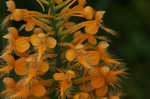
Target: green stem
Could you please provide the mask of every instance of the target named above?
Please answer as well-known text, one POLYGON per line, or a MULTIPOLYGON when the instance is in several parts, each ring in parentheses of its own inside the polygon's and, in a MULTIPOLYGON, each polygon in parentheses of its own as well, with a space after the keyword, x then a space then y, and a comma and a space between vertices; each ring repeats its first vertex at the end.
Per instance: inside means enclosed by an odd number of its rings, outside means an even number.
MULTIPOLYGON (((55 39, 57 40, 57 44, 55 48, 55 51, 57 55, 56 60, 56 66, 60 66, 61 64, 61 57, 60 59, 61 55, 61 52, 59 44, 60 44, 60 37, 58 35, 58 28, 56 26, 56 21, 53 17, 53 19, 51 19, 52 24, 54 32, 55 32, 55 39)), ((56 14, 56 10, 55 12, 54 7, 55 9, 54 4, 50 4, 51 14, 53 16, 56 14)))
POLYGON ((68 1, 65 1, 57 6, 55 7, 54 8, 55 11, 59 9, 60 9, 68 4, 71 0, 66 0, 68 1))

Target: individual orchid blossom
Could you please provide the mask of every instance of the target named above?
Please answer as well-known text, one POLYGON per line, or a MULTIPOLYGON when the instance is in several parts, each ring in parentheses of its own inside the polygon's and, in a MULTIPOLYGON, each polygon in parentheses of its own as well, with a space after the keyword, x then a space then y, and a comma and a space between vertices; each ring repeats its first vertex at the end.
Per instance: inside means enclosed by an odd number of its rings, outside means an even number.
POLYGON ((45 85, 39 81, 37 80, 33 80, 31 86, 30 84, 30 88, 26 86, 25 88, 24 83, 25 79, 22 79, 16 83, 13 78, 8 77, 3 80, 3 81, 6 86, 6 90, 2 92, 3 95, 7 94, 11 99, 16 98, 20 98, 18 97, 25 98, 26 98, 30 96, 31 95, 35 96, 36 97, 41 97, 45 95, 46 93, 45 85), (37 89, 38 87, 38 91, 37 89))
POLYGON ((84 46, 83 45, 79 43, 80 44, 76 44, 74 47, 73 45, 68 43, 64 43, 64 46, 68 46, 72 49, 70 49, 66 52, 65 56, 68 61, 73 61, 76 57, 78 61, 78 62, 84 66, 84 67, 89 68, 90 68, 90 67, 86 60, 85 56, 86 52, 85 53, 84 46))
POLYGON ((38 33, 40 34, 34 34, 30 37, 31 43, 33 46, 37 47, 38 51, 38 60, 39 60, 45 51, 46 49, 46 47, 51 48, 55 48, 55 47, 57 43, 57 42, 53 37, 49 37, 47 36, 43 33, 38 33))
POLYGON ((35 18, 51 18, 52 16, 42 14, 39 12, 34 11, 30 11, 26 9, 16 9, 16 6, 13 0, 9 0, 6 2, 8 9, 8 11, 12 12, 10 13, 12 14, 8 15, 6 19, 5 19, 3 24, 6 24, 8 20, 12 20, 19 21, 23 20, 27 22, 25 26, 25 30, 28 31, 34 30, 33 29, 35 25, 42 27, 46 27, 46 28, 51 30, 52 28, 46 24, 42 22, 41 22, 35 18))
POLYGON ((55 73, 53 76, 54 79, 58 81, 60 81, 60 86, 59 84, 60 90, 60 95, 63 99, 64 98, 67 91, 68 90, 71 88, 72 84, 72 83, 71 79, 76 77, 76 75, 74 71, 70 70, 69 70, 65 73, 63 72, 59 73, 55 73))
POLYGON ((13 56, 9 55, 7 56, 5 56, 4 59, 7 63, 7 65, 5 66, 0 68, 0 73, 8 73, 13 69, 15 62, 15 60, 13 56))

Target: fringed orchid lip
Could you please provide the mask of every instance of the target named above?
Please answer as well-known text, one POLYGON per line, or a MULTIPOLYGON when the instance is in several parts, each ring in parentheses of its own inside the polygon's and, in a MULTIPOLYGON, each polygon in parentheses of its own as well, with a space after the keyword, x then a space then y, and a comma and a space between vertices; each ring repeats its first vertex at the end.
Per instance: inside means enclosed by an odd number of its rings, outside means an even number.
POLYGON ((60 92, 60 96, 63 97, 64 97, 64 96, 68 89, 69 90, 72 86, 72 80, 71 79, 76 77, 76 75, 74 71, 72 70, 67 70, 69 71, 59 73, 55 73, 53 76, 53 77, 55 80, 61 82, 59 84, 60 92))

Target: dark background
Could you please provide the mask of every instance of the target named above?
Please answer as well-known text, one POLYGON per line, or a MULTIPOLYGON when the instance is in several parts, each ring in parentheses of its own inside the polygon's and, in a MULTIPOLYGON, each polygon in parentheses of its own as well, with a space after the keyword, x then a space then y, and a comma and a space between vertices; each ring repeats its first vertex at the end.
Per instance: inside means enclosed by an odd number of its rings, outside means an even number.
MULTIPOLYGON (((122 99, 149 99, 150 87, 150 0, 86 0, 88 1, 88 5, 90 5, 96 9, 97 10, 105 10, 106 12, 105 16, 104 17, 104 22, 106 26, 111 28, 117 31, 118 32, 118 36, 116 37, 112 37, 112 43, 110 47, 110 51, 116 56, 122 60, 126 65, 128 69, 128 78, 122 80, 123 91, 127 94, 125 94, 126 96, 122 99)), ((15 0, 18 8, 25 8, 35 10, 40 10, 40 6, 37 6, 36 0, 15 0)), ((0 0, 0 22, 2 21, 4 17, 8 14, 5 4, 5 0, 0 0)), ((0 49, 1 51, 5 42, 2 42, 2 38, 0 38, 0 49)), ((1 36, 6 33, 5 30, 0 30, 0 36, 1 36)))

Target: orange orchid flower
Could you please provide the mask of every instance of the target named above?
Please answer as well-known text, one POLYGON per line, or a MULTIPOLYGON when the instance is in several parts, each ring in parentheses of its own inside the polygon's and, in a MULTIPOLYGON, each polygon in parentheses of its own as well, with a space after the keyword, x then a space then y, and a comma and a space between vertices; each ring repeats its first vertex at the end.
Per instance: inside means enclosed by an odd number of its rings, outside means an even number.
POLYGON ((82 40, 84 42, 86 40, 88 40, 88 44, 89 43, 93 45, 96 45, 97 43, 96 37, 95 36, 88 33, 76 32, 74 36, 74 38, 73 42, 79 42, 77 41, 82 40))
POLYGON ((15 86, 16 83, 13 78, 9 77, 5 77, 3 80, 4 83, 7 88, 11 88, 15 86))
POLYGON ((90 76, 92 76, 91 81, 90 79, 90 83, 91 87, 96 89, 96 94, 97 96, 101 96, 101 97, 106 95, 106 94, 108 91, 108 86, 106 82, 105 77, 101 72, 101 68, 100 67, 97 67, 93 68, 93 69, 89 71, 90 76))
POLYGON ((63 43, 64 46, 69 46, 70 47, 69 51, 68 49, 65 55, 66 59, 71 62, 72 61, 77 58, 77 59, 81 65, 82 64, 85 68, 90 68, 90 67, 86 60, 85 56, 86 52, 84 50, 84 45, 83 45, 79 43, 74 46, 73 44, 69 43, 63 43))
POLYGON ((18 30, 14 27, 9 27, 8 30, 8 34, 5 35, 4 38, 8 39, 9 44, 4 51, 3 55, 2 56, 8 55, 9 54, 14 50, 15 51, 17 55, 22 56, 26 55, 24 54, 30 47, 29 39, 30 41, 29 37, 23 37, 22 35, 22 37, 18 35, 18 30))
MULTIPOLYGON (((67 20, 72 16, 82 17, 88 19, 92 19, 94 14, 94 11, 92 7, 88 6, 87 5, 84 9, 84 6, 86 2, 85 0, 76 0, 72 0, 72 2, 62 9, 60 14, 57 14, 57 16, 59 16, 65 19, 66 20, 67 20), (72 6, 72 4, 76 2, 77 1, 78 1, 78 4, 71 8, 69 7, 72 6)), ((68 1, 69 3, 69 0, 68 1)))
POLYGON ((17 56, 22 56, 24 57, 28 55, 25 53, 30 47, 30 41, 31 43, 31 44, 35 46, 39 46, 40 48, 39 47, 39 52, 40 54, 38 55, 42 55, 43 54, 45 50, 45 46, 50 47, 48 48, 53 48, 55 47, 57 42, 56 41, 54 38, 50 37, 44 38, 46 37, 43 37, 41 36, 46 34, 42 33, 41 33, 38 35, 39 34, 33 35, 30 37, 18 36, 18 30, 14 27, 9 27, 8 30, 9 33, 4 36, 4 38, 8 39, 9 44, 4 51, 4 54, 3 52, 2 57, 7 55, 11 54, 11 53, 14 49, 15 54, 19 55, 17 56), (44 44, 44 45, 42 44, 43 42, 44 44))
POLYGON ((68 89, 69 90, 70 87, 71 89, 72 83, 71 79, 76 77, 76 75, 74 71, 70 70, 69 70, 67 71, 64 73, 65 72, 59 73, 55 73, 53 76, 54 79, 58 81, 60 81, 60 87, 59 85, 60 90, 60 94, 62 98, 65 97, 65 91, 66 93, 68 89))
POLYGON ((81 65, 82 64, 85 68, 91 68, 91 66, 95 66, 95 65, 99 64, 99 61, 101 57, 100 57, 98 52, 96 51, 85 51, 85 47, 81 44, 80 45, 80 41, 79 43, 75 45, 75 46, 69 43, 64 43, 65 46, 69 46, 70 47, 69 51, 68 49, 65 55, 66 59, 71 62, 72 61, 77 58, 77 59, 81 65))
POLYGON ((103 11, 97 11, 95 16, 95 20, 91 20, 80 23, 74 26, 67 31, 71 33, 72 33, 77 31, 82 28, 85 27, 85 32, 91 34, 96 34, 98 31, 100 26, 101 28, 102 29, 112 34, 113 35, 115 35, 115 31, 112 30, 105 27, 101 24, 102 22, 102 18, 105 12, 103 11))
POLYGON ((79 8, 75 10, 71 9, 66 10, 63 12, 62 12, 56 16, 59 16, 63 18, 68 19, 72 16, 82 17, 88 19, 92 19, 94 15, 94 11, 92 7, 88 6, 87 7, 79 9, 79 8), (64 13, 65 13, 65 14, 64 15, 64 13))
POLYGON ((112 68, 112 70, 107 66, 102 66, 100 67, 96 67, 92 70, 89 71, 89 75, 93 77, 91 78, 90 82, 90 85, 94 88, 96 89, 96 95, 101 97, 104 96, 105 96, 105 95, 108 91, 108 86, 112 86, 114 88, 118 86, 119 86, 120 78, 119 80, 118 76, 121 75, 125 74, 124 69, 117 70, 113 70, 112 68))
POLYGON ((115 59, 111 58, 111 57, 107 51, 107 49, 109 46, 108 42, 106 41, 103 41, 99 42, 99 43, 97 47, 97 51, 99 54, 102 60, 103 60, 107 63, 105 64, 111 64, 120 65, 121 63, 115 59))
MULTIPOLYGON (((28 76, 24 79, 26 79, 25 83, 27 84, 28 83, 34 78, 38 75, 44 75, 49 69, 49 65, 46 61, 42 60, 44 58, 42 57, 40 61, 37 61, 37 59, 36 55, 31 55, 27 57, 22 57, 18 59, 14 62, 14 64, 12 68, 14 68, 14 70, 16 74, 16 75, 23 76, 28 76)), ((1 69, 4 71, 4 70, 2 67, 1 69)))
POLYGON ((5 77, 3 81, 6 86, 6 90, 1 93, 3 94, 7 94, 9 98, 13 99, 14 98, 18 98, 20 97, 24 99, 29 99, 26 97, 32 96, 32 95, 36 97, 40 97, 39 98, 44 96, 45 95, 47 91, 44 86, 46 86, 42 84, 44 83, 42 83, 37 80, 33 80, 31 85, 30 86, 30 87, 24 83, 25 81, 25 79, 22 79, 20 80, 16 83, 14 80, 14 79, 7 77, 6 79, 5 77), (37 89, 38 87, 38 91, 37 89))
POLYGON ((50 68, 48 63, 46 61, 42 60, 42 57, 40 61, 37 61, 37 59, 36 55, 34 56, 33 56, 26 58, 26 62, 27 62, 29 63, 24 66, 20 67, 19 66, 18 68, 19 64, 16 65, 16 70, 15 68, 17 74, 18 72, 18 75, 26 75, 28 76, 24 79, 26 79, 25 83, 27 84, 31 82, 30 81, 34 78, 35 78, 39 75, 44 75, 49 69, 50 68), (23 72, 19 72, 21 71, 23 71, 23 72), (33 60, 34 59, 36 60, 33 60), (20 71, 19 70, 20 68, 20 71))
POLYGON ((0 93, 3 95, 8 95, 9 96, 13 94, 14 92, 15 89, 16 91, 15 85, 16 87, 16 83, 14 79, 10 77, 5 77, 3 80, 4 85, 5 83, 6 89, 0 93))
POLYGON ((3 91, 2 94, 6 94, 6 97, 11 99, 21 97, 22 98, 26 98, 29 94, 28 90, 29 92, 28 88, 23 86, 23 80, 20 80, 20 81, 16 83, 13 78, 4 78, 3 82, 4 82, 5 85, 6 83, 6 90, 3 91), (11 84, 11 88, 10 86, 11 84))
POLYGON ((42 14, 38 12, 34 11, 29 11, 26 9, 16 9, 16 6, 13 0, 8 0, 7 3, 8 11, 12 12, 11 13, 11 14, 7 16, 5 20, 3 21, 3 25, 4 25, 8 22, 6 21, 12 20, 19 21, 23 20, 27 22, 28 23, 24 26, 26 27, 25 29, 26 31, 30 31, 33 30, 34 26, 36 25, 40 27, 45 27, 50 30, 52 29, 50 26, 36 19, 37 18, 53 18, 53 17, 48 15, 42 14))
POLYGON ((42 56, 46 49, 46 47, 51 48, 55 48, 55 47, 57 43, 57 42, 53 37, 49 37, 45 34, 44 33, 40 33, 38 34, 33 34, 30 38, 31 44, 34 46, 38 48, 38 60, 40 60, 41 56, 42 56))
POLYGON ((16 37, 17 39, 18 37, 18 30, 14 27, 9 27, 8 30, 8 34, 4 35, 3 38, 8 39, 8 45, 4 51, 3 55, 1 56, 4 56, 10 54, 14 48, 15 44, 16 37))
POLYGON ((79 41, 83 41, 81 43, 85 41, 86 40, 88 40, 88 43, 94 45, 98 44, 97 43, 97 38, 98 40, 109 41, 106 37, 102 36, 98 36, 94 34, 84 33, 83 33, 79 31, 75 33, 73 37, 74 38, 72 42, 75 43, 79 41))
POLYGON ((114 88, 121 86, 120 85, 120 81, 119 76, 121 75, 122 76, 126 75, 126 74, 125 70, 127 69, 122 69, 116 70, 112 69, 111 71, 110 69, 110 73, 109 71, 106 77, 106 80, 108 84, 114 88))
POLYGON ((38 79, 34 79, 32 80, 31 87, 30 91, 32 95, 38 98, 40 98, 44 99, 42 98, 46 99, 43 97, 47 97, 45 96, 48 92, 49 93, 47 89, 44 87, 49 86, 50 86, 52 84, 51 80, 44 80, 40 78, 38 79), (39 90, 37 90, 38 87, 39 90), (50 84, 50 85, 49 85, 49 84, 50 84))
POLYGON ((15 60, 13 56, 9 55, 7 56, 5 56, 4 59, 7 63, 7 65, 1 68, 0 69, 0 73, 4 74, 2 73, 8 73, 14 68, 15 60))

